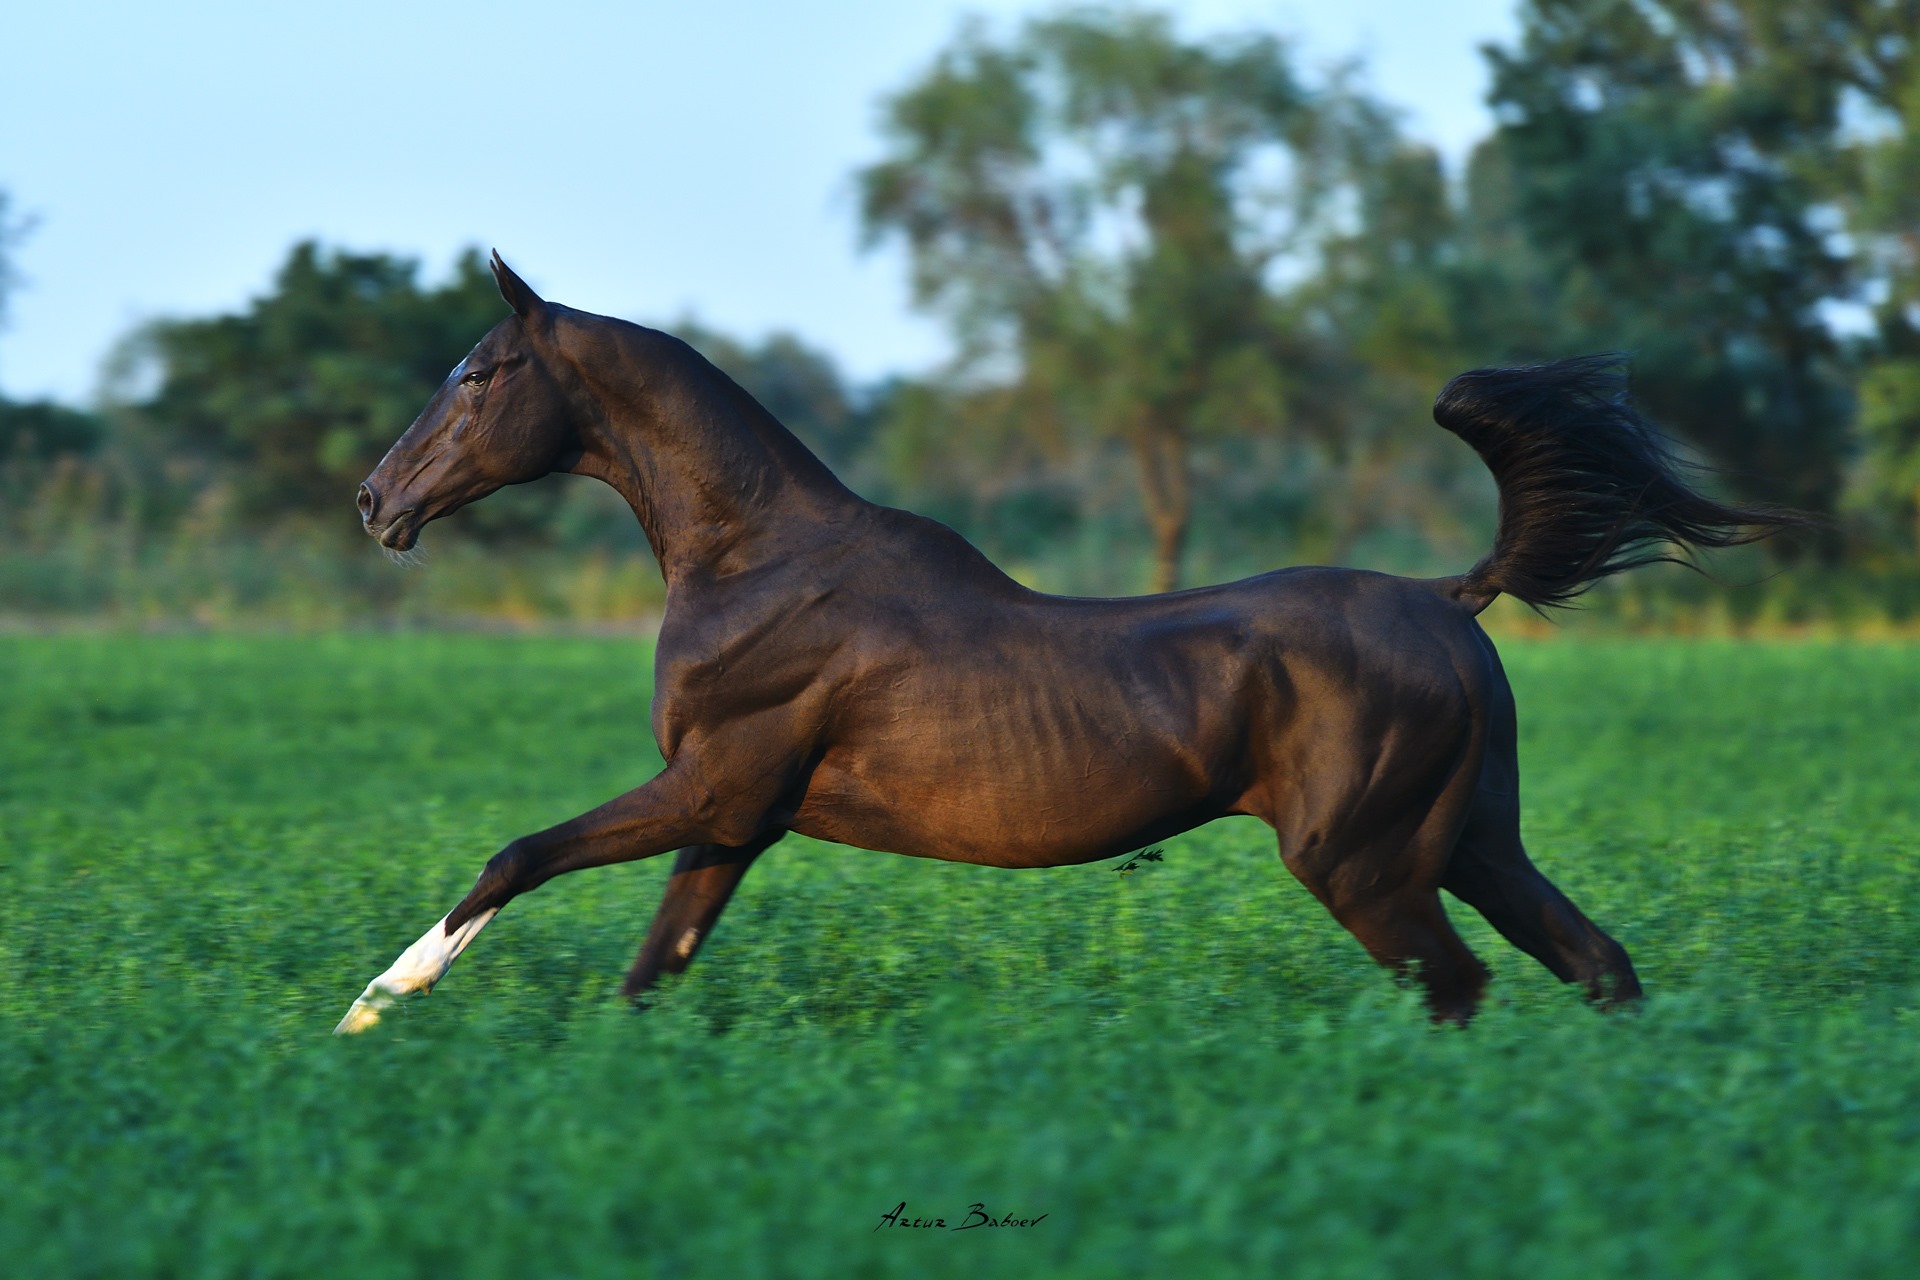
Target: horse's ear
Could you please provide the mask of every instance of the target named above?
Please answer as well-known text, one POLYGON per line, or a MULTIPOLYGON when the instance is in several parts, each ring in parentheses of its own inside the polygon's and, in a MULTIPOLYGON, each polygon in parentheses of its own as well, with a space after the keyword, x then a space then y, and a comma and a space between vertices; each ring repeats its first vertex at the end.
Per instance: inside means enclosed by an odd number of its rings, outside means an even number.
POLYGON ((496 249, 492 253, 490 265, 498 287, 503 298, 519 316, 525 317, 534 310, 544 305, 536 293, 508 267, 496 249))

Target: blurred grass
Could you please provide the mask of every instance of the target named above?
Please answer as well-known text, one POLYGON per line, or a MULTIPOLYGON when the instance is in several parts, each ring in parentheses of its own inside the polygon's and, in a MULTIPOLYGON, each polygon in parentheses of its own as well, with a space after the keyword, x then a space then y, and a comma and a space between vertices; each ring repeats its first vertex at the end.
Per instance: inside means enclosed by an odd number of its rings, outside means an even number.
POLYGON ((697 965, 639 1017, 613 998, 666 874, 665 859, 565 878, 512 905, 430 997, 358 1042, 326 1035, 363 982, 453 903, 499 844, 634 786, 659 765, 646 724, 650 650, 637 640, 397 635, 0 637, 0 871, 9 889, 0 963, 0 1257, 19 1275, 649 1275, 1527 1275, 1897 1275, 1920 1246, 1920 1044, 1915 1037, 1917 656, 1909 645, 1624 641, 1504 645, 1521 706, 1529 845, 1548 873, 1632 950, 1653 997, 1640 1016, 1595 1016, 1463 910, 1455 918, 1497 975, 1497 1000, 1469 1032, 1436 1031, 1280 868, 1264 826, 1215 823, 1124 879, 1103 866, 1021 874, 884 856, 789 839, 755 869, 697 965), (955 1232, 872 1229, 901 1200, 910 1216, 1047 1213, 1039 1227, 955 1232))

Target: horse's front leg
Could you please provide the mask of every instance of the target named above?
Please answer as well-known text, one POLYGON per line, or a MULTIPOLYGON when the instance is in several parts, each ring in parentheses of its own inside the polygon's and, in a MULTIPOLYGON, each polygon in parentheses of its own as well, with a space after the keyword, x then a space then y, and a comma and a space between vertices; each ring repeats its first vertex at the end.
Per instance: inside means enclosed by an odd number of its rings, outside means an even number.
POLYGON ((778 829, 766 832, 743 847, 704 845, 681 849, 651 927, 623 986, 623 994, 634 1000, 656 984, 663 973, 676 974, 684 972, 718 920, 747 871, 760 854, 786 833, 778 829))
POLYGON ((444 976, 454 960, 508 901, 565 872, 646 858, 690 845, 745 845, 759 836, 768 809, 754 794, 720 796, 693 768, 675 765, 641 787, 568 822, 513 841, 489 862, 463 900, 366 987, 336 1028, 336 1034, 360 1033, 378 1022, 383 1011, 403 997, 429 991, 444 976))

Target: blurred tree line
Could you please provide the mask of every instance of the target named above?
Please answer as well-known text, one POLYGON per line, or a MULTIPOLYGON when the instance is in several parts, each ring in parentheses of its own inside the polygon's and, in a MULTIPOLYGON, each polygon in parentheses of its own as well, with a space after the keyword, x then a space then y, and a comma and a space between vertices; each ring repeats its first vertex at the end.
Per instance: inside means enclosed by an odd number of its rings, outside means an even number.
MULTIPOLYGON (((1053 589, 1119 593, 1315 560, 1417 572, 1455 572, 1485 548, 1492 490, 1473 455, 1430 425, 1426 406, 1445 379, 1468 367, 1626 348, 1641 402, 1742 497, 1784 502, 1831 516, 1830 532, 1773 551, 1824 572, 1913 565, 1920 522, 1920 0, 1522 0, 1518 40, 1488 50, 1496 126, 1454 175, 1347 71, 1305 76, 1283 42, 1262 33, 1187 40, 1165 14, 1073 8, 1001 31, 973 22, 883 106, 884 156, 858 174, 863 234, 907 247, 916 303, 949 324, 956 354, 941 370, 854 387, 828 357, 789 333, 746 342, 688 320, 666 323, 730 372, 865 494, 947 519, 1025 579, 1053 589)), ((353 486, 503 308, 476 252, 431 286, 411 260, 301 245, 245 313, 150 324, 125 342, 97 412, 0 402, 0 503, 15 548, 55 539, 85 511, 141 538, 354 539, 353 486)), ((469 511, 435 537, 577 555, 639 548, 625 509, 586 485, 517 488, 469 511)), ((0 204, 0 304, 9 227, 0 204)))

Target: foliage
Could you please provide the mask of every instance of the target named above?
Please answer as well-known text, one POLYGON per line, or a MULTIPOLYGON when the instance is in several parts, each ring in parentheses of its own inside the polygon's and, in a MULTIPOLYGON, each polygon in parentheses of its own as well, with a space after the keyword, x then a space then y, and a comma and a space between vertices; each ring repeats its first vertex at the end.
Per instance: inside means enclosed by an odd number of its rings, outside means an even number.
POLYGON ((1881 503, 1908 514, 1912 521, 1913 550, 1920 551, 1920 350, 1912 357, 1877 360, 1861 378, 1859 422, 1865 455, 1855 489, 1867 504, 1881 503))
POLYGON ((1864 447, 1857 488, 1865 506, 1881 507, 1911 520, 1912 551, 1920 551, 1920 46, 1920 4, 1909 1, 1857 6, 1860 36, 1827 60, 1851 92, 1863 118, 1853 129, 1845 155, 1850 164, 1841 171, 1855 179, 1842 191, 1874 288, 1861 291, 1873 300, 1881 348, 1860 382, 1860 426, 1864 447))
POLYGON ((1857 298, 1871 303, 1887 350, 1897 357, 1912 357, 1920 330, 1920 4, 1914 0, 1851 0, 1812 15, 1766 14, 1780 29, 1775 53, 1807 81, 1837 85, 1842 104, 1827 186, 1846 213, 1863 279, 1857 298))
MULTIPOLYGON (((1905 625, 1920 531, 1920 68, 1920 0, 1850 0, 1808 7, 1749 0, 1527 0, 1517 41, 1490 51, 1498 128, 1454 174, 1341 72, 1310 81, 1270 34, 1185 39, 1173 17, 1135 9, 1071 8, 1006 29, 966 25, 920 76, 883 102, 886 153, 859 176, 865 234, 907 245, 917 302, 951 323, 960 355, 951 367, 861 388, 793 333, 745 341, 688 321, 678 327, 868 496, 946 519, 1031 586, 1108 594, 1320 561, 1420 574, 1459 572, 1488 546, 1496 498, 1476 458, 1426 421, 1434 391, 1460 369, 1628 348, 1638 399, 1741 497, 1784 501, 1836 516, 1830 534, 1768 544, 1779 560, 1813 544, 1807 571, 1770 579, 1775 600, 1705 606, 1729 626, 1831 606, 1851 619, 1905 625)), ((608 575, 628 584, 640 546, 628 511, 597 485, 556 480, 506 490, 432 531, 450 587, 374 577, 351 512, 351 490, 463 351, 504 311, 475 254, 430 284, 408 258, 297 246, 269 291, 239 313, 151 325, 123 352, 118 398, 95 413, 0 404, 0 596, 8 613, 71 613, 96 600, 117 616, 419 617, 418 601, 453 598, 511 616, 609 616, 574 601, 608 575), (544 589, 484 591, 476 542, 544 589)), ((1692 593, 1632 583, 1600 601, 1619 618, 1666 616, 1692 593)), ((23 224, 0 202, 0 306, 23 224)))
POLYGON ((419 410, 462 356, 504 313, 498 292, 477 250, 462 253, 448 282, 432 289, 417 284, 418 263, 384 254, 358 254, 305 242, 294 247, 269 293, 255 300, 246 312, 207 319, 158 321, 138 336, 135 360, 150 364, 159 386, 136 410, 135 422, 163 455, 196 459, 232 486, 234 506, 245 520, 275 519, 291 512, 339 516, 346 528, 354 487, 419 410))
POLYGON ((1193 504, 1190 447, 1197 435, 1270 430, 1281 420, 1292 339, 1271 308, 1266 278, 1281 265, 1309 254, 1339 187, 1347 103, 1302 86, 1271 36, 1184 43, 1166 16, 1135 11, 1076 10, 1029 22, 1009 43, 994 44, 978 24, 966 26, 925 75, 885 104, 889 157, 860 173, 868 237, 900 236, 912 252, 915 297, 951 318, 962 345, 960 410, 1015 456, 1057 456, 1090 436, 1122 439, 1137 463, 1144 506, 1156 540, 1156 589, 1169 589, 1179 576, 1193 504))
POLYGON ((758 866, 697 965, 637 1018, 614 995, 665 873, 664 860, 566 877, 513 904, 428 1000, 363 1042, 326 1035, 359 986, 455 899, 505 838, 595 804, 659 767, 646 732, 646 645, 398 634, 321 637, 0 636, 0 865, 11 889, 0 949, 0 1250, 23 1275, 361 1275, 1148 1275, 1901 1276, 1916 1248, 1920 1082, 1910 958, 1920 941, 1913 858, 1916 689, 1909 646, 1503 644, 1520 701, 1530 846, 1550 874, 1633 949, 1652 996, 1640 1016, 1594 1015, 1472 918, 1462 928, 1496 971, 1496 1002, 1466 1034, 1436 1030, 1279 866, 1265 828, 1240 819, 1168 843, 1159 864, 1011 873, 790 842, 758 866), (874 1232, 899 1201, 956 1222, 970 1202, 1049 1217, 1030 1230, 874 1232))
POLYGON ((20 278, 14 263, 14 250, 34 225, 30 218, 15 219, 11 216, 12 196, 4 189, 0 189, 0 329, 6 324, 9 295, 19 286, 20 278))
MULTIPOLYGON (((113 453, 145 485, 143 515, 159 537, 192 525, 225 535, 273 533, 304 524, 329 528, 357 549, 351 499, 354 489, 473 343, 501 318, 505 308, 477 250, 463 252, 445 283, 422 287, 413 260, 302 244, 295 247, 269 290, 239 314, 155 323, 132 338, 118 358, 119 402, 109 408, 113 453)), ((854 462, 871 421, 830 360, 788 333, 750 345, 690 322, 679 327, 792 426, 842 465, 854 462)), ((541 551, 556 545, 601 552, 634 544, 631 512, 596 486, 553 481, 511 489, 461 515, 447 530, 454 539, 541 551)))
POLYGON ((0 468, 15 463, 46 463, 58 458, 91 454, 100 443, 104 433, 104 425, 96 415, 73 409, 48 400, 21 402, 0 399, 0 468))
POLYGON ((1911 76, 1920 11, 1910 0, 1860 0, 1840 5, 1792 6, 1761 0, 1531 0, 1521 8, 1522 38, 1517 48, 1490 50, 1499 127, 1478 163, 1499 170, 1480 190, 1501 200, 1473 211, 1484 222, 1513 221, 1538 257, 1554 339, 1574 347, 1631 347, 1637 356, 1636 381, 1648 405, 1725 468, 1733 486, 1825 513, 1836 507, 1848 463, 1853 371, 1832 327, 1830 305, 1882 291, 1892 276, 1862 248, 1873 217, 1886 214, 1884 171, 1907 143, 1868 146, 1877 156, 1867 164, 1856 132, 1862 98, 1904 140, 1898 94, 1911 76))
POLYGON ((105 424, 96 416, 48 401, 16 402, 0 397, 0 536, 13 554, 74 541, 73 528, 101 516, 112 498, 110 478, 96 463, 95 455, 105 433, 105 424))

